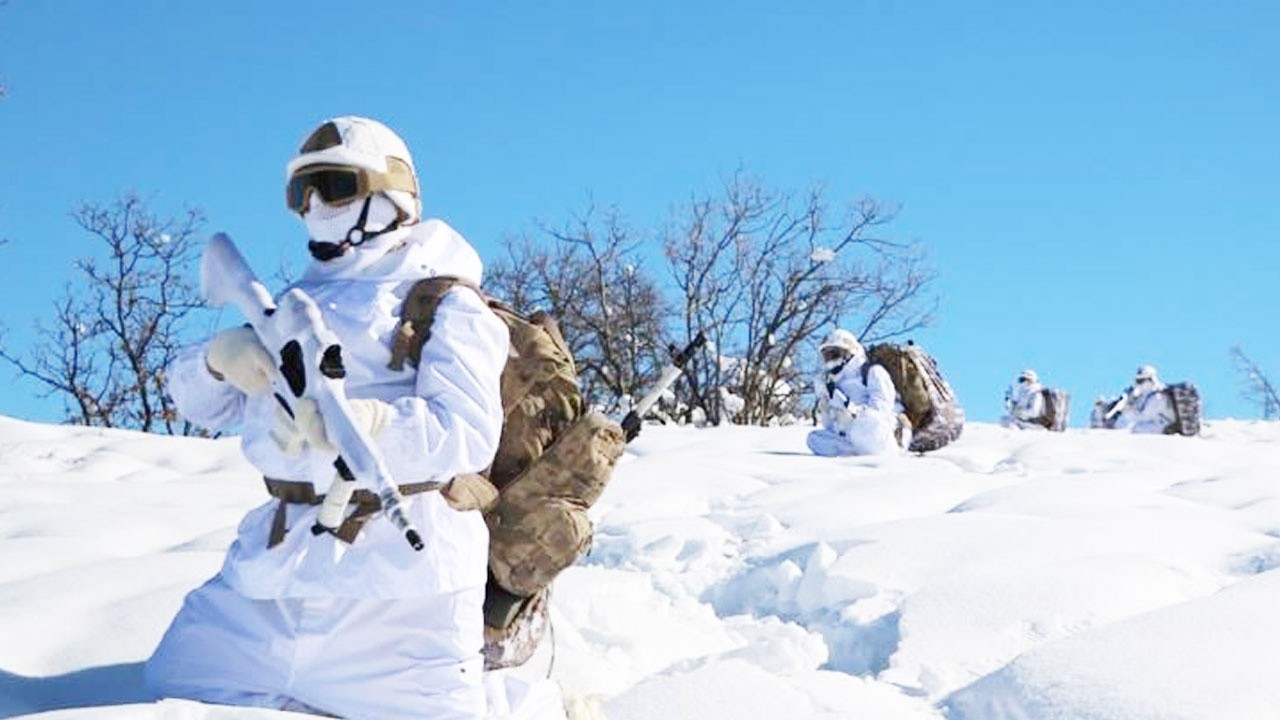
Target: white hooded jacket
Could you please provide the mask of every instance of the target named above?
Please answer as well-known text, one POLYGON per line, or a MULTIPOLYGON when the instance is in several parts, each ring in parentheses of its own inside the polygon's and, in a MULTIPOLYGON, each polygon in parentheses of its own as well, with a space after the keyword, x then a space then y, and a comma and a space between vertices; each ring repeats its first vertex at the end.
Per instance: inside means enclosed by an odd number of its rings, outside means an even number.
POLYGON ((868 366, 865 383, 862 372, 863 355, 852 359, 834 375, 827 372, 821 373, 816 380, 816 392, 819 403, 819 416, 822 428, 810 434, 808 441, 811 450, 821 455, 876 454, 899 449, 895 433, 897 427, 896 392, 888 372, 878 364, 868 366))
POLYGON ((1162 434, 1175 419, 1175 413, 1165 384, 1156 378, 1153 382, 1143 385, 1135 385, 1126 390, 1124 398, 1126 403, 1117 418, 1114 427, 1136 433, 1162 434))
POLYGON ((1045 407, 1043 395, 1043 387, 1037 382, 1018 382, 1011 387, 1008 394, 1008 407, 1009 413, 1005 420, 1006 425, 1024 428, 1044 428, 1040 420, 1045 413, 1045 407))
MULTIPOLYGON (((448 480, 456 474, 483 470, 492 461, 504 420, 498 382, 508 354, 507 328, 473 291, 459 287, 449 292, 441 303, 417 368, 388 369, 392 337, 406 293, 417 280, 440 274, 457 275, 479 284, 482 265, 472 246, 444 222, 433 219, 377 238, 386 254, 364 254, 360 263, 314 264, 295 286, 307 292, 319 306, 325 323, 340 338, 347 375, 344 383, 349 398, 375 398, 389 403, 393 412, 375 440, 398 484, 448 480)), ((479 513, 453 511, 435 491, 407 497, 408 514, 423 536, 425 547, 416 553, 392 525, 379 515, 367 523, 350 546, 331 536, 310 534, 317 506, 289 505, 285 541, 273 548, 265 547, 277 501, 272 499, 245 516, 220 574, 243 596, 259 599, 297 597, 399 598, 432 596, 485 585, 487 561, 487 531, 479 513)), ((201 426, 222 430, 240 426, 243 453, 268 478, 313 482, 318 493, 326 491, 333 477, 333 454, 308 447, 297 457, 286 456, 270 437, 277 403, 270 395, 247 398, 232 386, 215 380, 205 368, 203 343, 185 350, 170 369, 170 390, 182 414, 201 426)))

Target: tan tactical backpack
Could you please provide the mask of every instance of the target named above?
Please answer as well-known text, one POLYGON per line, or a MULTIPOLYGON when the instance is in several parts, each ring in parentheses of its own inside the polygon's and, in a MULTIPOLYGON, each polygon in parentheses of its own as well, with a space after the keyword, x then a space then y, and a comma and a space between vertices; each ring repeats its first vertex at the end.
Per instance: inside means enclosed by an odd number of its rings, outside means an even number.
POLYGON ((863 368, 863 382, 871 364, 880 364, 888 373, 912 428, 909 450, 922 453, 940 448, 959 437, 964 426, 964 412, 953 391, 937 369, 936 361, 911 341, 905 344, 891 343, 874 344, 866 349, 868 361, 863 368))
POLYGON ((1049 430, 1062 433, 1067 428, 1069 409, 1069 394, 1062 389, 1041 388, 1044 410, 1037 422, 1049 430))
POLYGON ((622 427, 599 412, 585 412, 573 360, 554 319, 541 311, 527 317, 485 294, 473 284, 458 277, 440 276, 418 282, 406 298, 392 352, 391 368, 402 369, 406 361, 416 367, 440 301, 454 286, 462 285, 479 294, 510 331, 510 353, 500 381, 505 420, 497 454, 485 476, 497 491, 498 499, 483 511, 490 533, 489 580, 485 602, 486 668, 506 667, 523 663, 536 648, 546 621, 548 587, 556 575, 577 560, 590 546, 593 528, 586 511, 599 497, 625 444, 622 427))

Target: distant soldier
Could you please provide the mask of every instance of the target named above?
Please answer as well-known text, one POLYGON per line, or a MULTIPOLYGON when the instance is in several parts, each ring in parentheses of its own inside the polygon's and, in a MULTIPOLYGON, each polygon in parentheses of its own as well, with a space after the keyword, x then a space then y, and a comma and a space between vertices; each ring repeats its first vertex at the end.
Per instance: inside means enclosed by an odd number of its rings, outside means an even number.
POLYGON ((1142 365, 1137 370, 1133 384, 1118 397, 1111 401, 1101 400, 1095 406, 1094 416, 1090 424, 1094 427, 1128 430, 1135 433, 1169 434, 1176 433, 1195 435, 1199 428, 1199 398, 1193 387, 1184 383, 1178 384, 1186 410, 1180 414, 1175 406, 1175 394, 1160 379, 1155 368, 1150 365, 1142 365))
POLYGON ((1068 423, 1069 404, 1070 396, 1065 390, 1041 386, 1037 372, 1029 369, 1020 373, 1014 384, 1006 391, 1005 398, 1006 415, 1001 418, 1003 426, 1021 429, 1045 429, 1058 432, 1065 431, 1068 423))
POLYGON ((897 395, 890 375, 880 364, 868 364, 866 352, 852 333, 838 328, 819 347, 825 370, 817 380, 815 390, 818 397, 821 428, 809 433, 807 445, 815 454, 824 456, 863 455, 900 451, 906 440, 900 445, 898 412, 895 406, 897 395))
POLYGON ((1043 394, 1038 375, 1034 370, 1028 369, 1021 372, 1013 385, 1006 391, 1005 400, 1006 414, 1000 422, 1007 427, 1023 429, 1031 428, 1042 429, 1046 428, 1045 418, 1046 410, 1043 394))
POLYGON ((1114 429, 1127 429, 1135 433, 1165 434, 1176 419, 1169 395, 1165 392, 1166 386, 1160 379, 1155 368, 1150 365, 1142 365, 1137 370, 1133 385, 1127 389, 1120 411, 1116 417, 1114 424, 1114 429))

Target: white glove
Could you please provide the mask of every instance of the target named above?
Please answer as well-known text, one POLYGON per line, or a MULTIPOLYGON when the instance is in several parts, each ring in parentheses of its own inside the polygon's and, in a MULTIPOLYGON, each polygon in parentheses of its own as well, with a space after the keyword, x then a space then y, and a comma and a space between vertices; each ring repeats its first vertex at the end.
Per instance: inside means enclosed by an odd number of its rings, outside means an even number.
MULTIPOLYGON (((269 435, 285 455, 296 456, 308 445, 323 450, 332 450, 334 446, 327 435, 317 402, 310 398, 302 398, 293 402, 294 417, 290 417, 282 407, 277 408, 275 421, 269 435)), ((391 406, 384 401, 373 399, 349 399, 348 404, 351 410, 352 422, 356 427, 366 430, 371 437, 376 437, 385 425, 392 412, 391 406)))
POLYGON ((262 344, 252 328, 242 326, 224 330, 215 335, 209 343, 205 354, 206 366, 212 376, 233 386, 248 396, 261 395, 269 393, 271 381, 277 371, 272 355, 262 344))
POLYGON ((857 414, 856 406, 848 406, 838 403, 833 403, 833 407, 838 424, 847 425, 851 423, 857 414))
POLYGON ((473 510, 487 511, 493 508, 497 503, 500 495, 498 490, 487 479, 480 475, 471 473, 456 476, 441 490, 441 494, 449 506, 458 511, 463 512, 473 510))

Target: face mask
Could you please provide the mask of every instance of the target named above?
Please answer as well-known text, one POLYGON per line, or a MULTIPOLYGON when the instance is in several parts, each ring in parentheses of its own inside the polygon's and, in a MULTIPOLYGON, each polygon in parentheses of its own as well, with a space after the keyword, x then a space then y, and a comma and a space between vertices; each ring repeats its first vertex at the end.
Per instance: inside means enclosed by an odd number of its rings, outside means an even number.
MULTIPOLYGON (((313 194, 308 211, 303 217, 310 239, 322 243, 339 243, 347 239, 353 228, 357 226, 364 204, 363 199, 336 206, 327 205, 318 195, 313 194)), ((389 199, 379 193, 370 198, 368 214, 365 219, 363 230, 370 233, 383 229, 392 223, 398 216, 397 208, 389 199)), ((357 233, 350 239, 358 243, 361 234, 357 233)))

